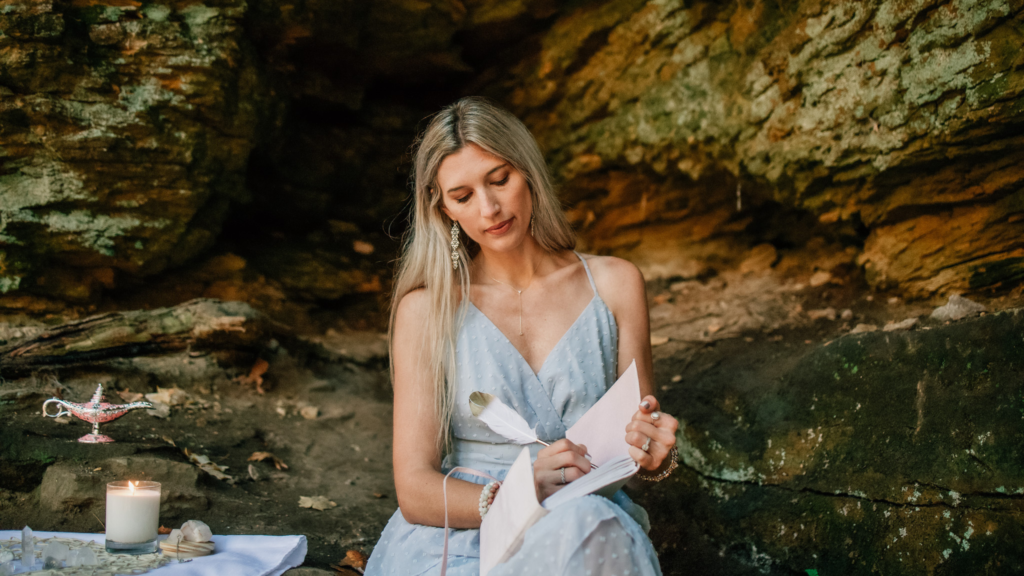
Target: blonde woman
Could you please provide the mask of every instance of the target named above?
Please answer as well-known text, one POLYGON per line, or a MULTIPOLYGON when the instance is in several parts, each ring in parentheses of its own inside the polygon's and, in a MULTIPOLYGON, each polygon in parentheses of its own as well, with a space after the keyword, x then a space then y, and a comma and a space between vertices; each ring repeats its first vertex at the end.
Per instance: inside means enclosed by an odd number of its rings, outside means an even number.
MULTIPOLYGON (((674 468, 676 419, 661 412, 652 392, 652 361, 644 281, 637 267, 618 258, 585 256, 574 252, 575 238, 555 197, 546 165, 532 135, 515 116, 481 98, 464 98, 435 114, 415 149, 413 217, 396 283, 391 324, 391 352, 394 389, 394 470, 399 507, 384 531, 370 559, 367 575, 441 574, 479 575, 479 525, 498 486, 482 478, 456 472, 447 482, 450 535, 447 558, 442 558, 446 509, 442 492, 443 475, 455 466, 466 466, 502 479, 521 448, 492 432, 469 413, 467 397, 474 389, 494 394, 520 413, 551 447, 533 449, 536 491, 541 500, 590 471, 585 447, 565 440, 565 431, 594 404, 632 361, 636 360, 644 400, 623 434, 644 478, 658 481, 674 468)), ((520 574, 641 575, 661 573, 649 539, 646 513, 620 492, 610 500, 593 494, 559 506, 529 529, 520 552, 490 572, 491 576, 520 574)))

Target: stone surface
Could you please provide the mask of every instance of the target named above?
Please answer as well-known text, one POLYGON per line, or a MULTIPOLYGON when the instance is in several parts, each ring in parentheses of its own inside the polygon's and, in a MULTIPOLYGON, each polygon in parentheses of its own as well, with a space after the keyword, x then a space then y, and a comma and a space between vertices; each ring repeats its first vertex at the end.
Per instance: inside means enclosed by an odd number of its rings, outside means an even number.
POLYGON ((55 512, 63 512, 76 508, 103 507, 105 500, 105 484, 111 480, 129 478, 140 480, 154 480, 161 483, 161 513, 173 515, 205 510, 209 500, 197 489, 198 470, 190 464, 149 456, 127 456, 108 459, 97 466, 103 470, 101 474, 69 462, 57 462, 47 467, 40 489, 40 504, 55 512))
MULTIPOLYGON (((814 569, 820 574, 922 574, 1015 573, 1024 570, 1024 555, 1018 543, 1024 532, 1024 476, 1018 462, 1024 446, 1020 423, 1024 412, 1024 310, 1017 309, 924 330, 850 335, 746 372, 713 367, 686 373, 687 395, 677 396, 665 410, 680 417, 679 447, 682 470, 648 505, 681 523, 693 517, 716 549, 766 573, 789 574, 814 569)), ((747 365, 739 348, 730 362, 747 365)), ((672 563, 672 553, 662 555, 663 564, 672 563)))
POLYGON ((1019 283, 1024 274, 1024 159, 1021 135, 1024 83, 1020 1, 901 2, 897 1, 709 2, 623 0, 583 6, 557 19, 541 40, 541 49, 495 81, 490 92, 508 102, 536 133, 565 186, 571 216, 592 248, 631 257, 652 273, 669 273, 684 259, 735 258, 733 243, 766 227, 764 208, 773 204, 810 213, 828 228, 852 227, 852 237, 867 234, 858 260, 876 286, 896 286, 914 295, 1019 283))
POLYGON ((950 295, 947 305, 936 308, 931 314, 931 318, 941 321, 953 321, 962 319, 986 311, 985 306, 962 297, 958 294, 950 295))
POLYGON ((230 201, 247 199, 243 173, 253 142, 261 86, 252 48, 241 40, 246 2, 228 0, 199 4, 183 2, 138 3, 134 2, 61 3, 26 1, 5 2, 0 19, 0 67, 4 77, 0 97, 0 294, 21 291, 73 301, 89 301, 100 289, 115 287, 122 275, 146 275, 183 262, 208 248, 216 237, 230 201))
POLYGON ((129 473, 133 479, 157 481, 161 483, 161 514, 181 515, 190 512, 200 512, 208 508, 208 499, 196 486, 199 474, 197 468, 190 464, 153 456, 129 456, 109 459, 102 465, 103 469, 116 478, 126 478, 129 473))

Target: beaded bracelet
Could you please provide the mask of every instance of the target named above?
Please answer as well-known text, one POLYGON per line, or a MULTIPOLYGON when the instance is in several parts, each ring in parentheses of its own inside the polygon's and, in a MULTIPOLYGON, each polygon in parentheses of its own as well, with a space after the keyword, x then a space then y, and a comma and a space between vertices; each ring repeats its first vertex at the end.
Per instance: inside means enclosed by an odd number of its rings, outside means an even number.
POLYGON ((478 509, 482 520, 485 516, 494 500, 498 489, 500 487, 501 483, 497 481, 492 481, 485 485, 480 494, 478 509))
POLYGON ((636 474, 636 477, 642 480, 653 482, 660 482, 670 475, 678 466, 678 453, 677 448, 674 446, 670 449, 669 456, 671 460, 667 469, 656 475, 647 475, 640 473, 636 474))

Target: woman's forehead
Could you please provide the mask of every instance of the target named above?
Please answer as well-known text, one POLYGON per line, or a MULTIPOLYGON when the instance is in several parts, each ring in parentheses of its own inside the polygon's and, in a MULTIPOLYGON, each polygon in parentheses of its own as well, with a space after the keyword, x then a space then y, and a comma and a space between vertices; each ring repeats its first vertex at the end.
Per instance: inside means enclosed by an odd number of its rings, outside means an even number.
POLYGON ((438 170, 437 181, 442 190, 446 192, 453 188, 471 184, 485 177, 496 168, 506 164, 506 162, 475 144, 471 143, 444 158, 438 170))

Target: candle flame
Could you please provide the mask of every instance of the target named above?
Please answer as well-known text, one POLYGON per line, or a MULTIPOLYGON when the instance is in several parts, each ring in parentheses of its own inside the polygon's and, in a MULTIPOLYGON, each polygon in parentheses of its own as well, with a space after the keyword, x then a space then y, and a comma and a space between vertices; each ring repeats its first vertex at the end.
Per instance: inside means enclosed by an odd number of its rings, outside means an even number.
POLYGON ((132 481, 128 481, 128 486, 130 490, 130 495, 134 495, 135 490, 138 484, 137 480, 134 484, 132 481))

